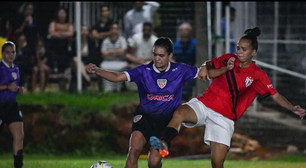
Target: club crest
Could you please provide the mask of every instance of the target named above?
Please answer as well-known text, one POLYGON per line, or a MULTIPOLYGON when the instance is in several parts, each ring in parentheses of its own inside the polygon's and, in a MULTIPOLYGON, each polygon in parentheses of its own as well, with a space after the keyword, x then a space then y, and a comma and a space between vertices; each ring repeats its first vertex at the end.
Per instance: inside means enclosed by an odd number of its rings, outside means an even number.
POLYGON ((133 122, 136 123, 142 118, 142 115, 137 115, 133 118, 133 122))
POLYGON ((165 87, 167 83, 167 79, 158 79, 157 82, 158 85, 161 89, 165 87))
POLYGON ((14 79, 15 81, 17 78, 17 73, 16 72, 12 72, 12 76, 14 79))
POLYGON ((253 78, 248 76, 245 81, 245 86, 247 87, 251 85, 254 79, 253 78))

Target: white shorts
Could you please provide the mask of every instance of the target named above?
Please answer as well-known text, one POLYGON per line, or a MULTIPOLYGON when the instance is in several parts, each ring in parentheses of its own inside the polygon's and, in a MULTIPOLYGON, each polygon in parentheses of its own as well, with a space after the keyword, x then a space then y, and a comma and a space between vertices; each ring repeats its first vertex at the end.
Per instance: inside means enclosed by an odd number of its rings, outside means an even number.
POLYGON ((189 102, 183 103, 184 104, 189 105, 194 111, 197 117, 197 122, 196 124, 190 123, 182 123, 185 127, 190 128, 198 126, 202 126, 205 125, 204 139, 204 143, 205 143, 210 146, 210 141, 220 143, 230 147, 231 140, 234 130, 234 121, 227 118, 211 109, 207 107, 200 101, 196 98, 192 98, 189 102))

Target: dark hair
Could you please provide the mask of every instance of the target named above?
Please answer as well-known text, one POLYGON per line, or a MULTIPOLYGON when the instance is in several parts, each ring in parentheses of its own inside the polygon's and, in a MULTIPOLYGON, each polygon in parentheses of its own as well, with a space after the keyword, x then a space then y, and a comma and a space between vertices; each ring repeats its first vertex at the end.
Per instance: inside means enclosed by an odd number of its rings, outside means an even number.
POLYGON ((60 6, 60 8, 59 6, 54 14, 54 19, 52 20, 58 22, 59 21, 58 16, 59 11, 64 10, 66 14, 65 22, 67 22, 65 23, 69 22, 69 16, 68 9, 66 7, 60 6))
POLYGON ((35 7, 34 3, 30 2, 24 2, 19 8, 19 13, 22 13, 23 14, 28 6, 31 5, 33 6, 33 11, 35 11, 35 7))
POLYGON ((251 45, 253 48, 254 49, 257 51, 258 49, 258 43, 257 38, 261 33, 261 29, 258 27, 254 27, 256 28, 250 28, 246 30, 245 30, 244 34, 246 34, 242 37, 240 38, 243 39, 247 39, 251 41, 251 45))
POLYGON ((155 41, 154 46, 155 47, 157 46, 165 48, 168 54, 170 55, 173 51, 173 43, 171 39, 167 37, 161 37, 159 38, 155 41))
POLYGON ((16 47, 14 43, 15 42, 9 41, 7 41, 2 44, 2 49, 1 53, 3 53, 4 49, 8 46, 13 46, 15 49, 16 47))
POLYGON ((151 26, 153 26, 151 22, 144 22, 143 25, 143 27, 148 26, 151 28, 153 27, 151 26))
MULTIPOLYGON (((235 13, 236 11, 236 9, 234 7, 230 6, 230 13, 235 13)), ((225 12, 226 6, 224 6, 222 12, 222 17, 226 17, 225 16, 226 13, 225 12)))
POLYGON ((109 10, 110 9, 109 5, 105 4, 101 4, 100 6, 100 10, 105 7, 109 8, 107 9, 109 10))

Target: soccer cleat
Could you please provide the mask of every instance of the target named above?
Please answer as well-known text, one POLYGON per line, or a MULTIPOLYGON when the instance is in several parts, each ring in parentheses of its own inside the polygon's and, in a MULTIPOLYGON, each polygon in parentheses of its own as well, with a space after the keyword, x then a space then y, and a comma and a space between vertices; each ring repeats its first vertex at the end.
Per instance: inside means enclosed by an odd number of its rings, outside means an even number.
POLYGON ((158 138, 154 136, 152 136, 151 138, 150 136, 150 141, 151 145, 154 149, 158 150, 161 156, 164 157, 168 156, 169 154, 168 148, 166 143, 158 138))

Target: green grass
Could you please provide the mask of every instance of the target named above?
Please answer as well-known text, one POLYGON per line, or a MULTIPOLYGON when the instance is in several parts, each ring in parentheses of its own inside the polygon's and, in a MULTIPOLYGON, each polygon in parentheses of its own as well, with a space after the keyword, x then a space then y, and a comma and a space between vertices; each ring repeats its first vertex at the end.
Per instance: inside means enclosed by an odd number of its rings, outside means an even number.
MULTIPOLYGON (((24 168, 37 168, 41 167, 48 168, 88 168, 94 163, 100 160, 105 160, 109 162, 115 168, 123 168, 125 163, 125 156, 89 157, 59 156, 25 155, 24 160, 24 168)), ((243 160, 231 160, 229 159, 225 161, 225 167, 228 168, 306 168, 306 156, 284 156, 267 160, 251 161, 243 160)), ((181 159, 180 160, 165 158, 163 161, 163 168, 196 168, 211 167, 210 163, 210 159, 189 160, 185 160, 181 159)), ((0 155, 0 168, 8 168, 12 167, 13 160, 11 156, 7 155, 0 155)), ((139 168, 143 168, 147 167, 147 159, 139 159, 139 168)))
POLYGON ((76 93, 74 94, 62 92, 51 93, 53 92, 45 93, 34 93, 28 92, 23 95, 18 95, 17 99, 20 104, 37 105, 41 105, 47 107, 50 105, 64 105, 67 111, 76 111, 80 110, 84 111, 88 110, 92 111, 105 112, 109 112, 112 104, 124 104, 135 101, 139 102, 138 94, 135 92, 108 93, 95 92, 97 93, 90 92, 76 93))

